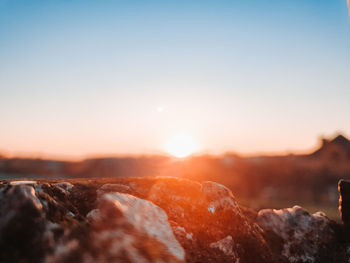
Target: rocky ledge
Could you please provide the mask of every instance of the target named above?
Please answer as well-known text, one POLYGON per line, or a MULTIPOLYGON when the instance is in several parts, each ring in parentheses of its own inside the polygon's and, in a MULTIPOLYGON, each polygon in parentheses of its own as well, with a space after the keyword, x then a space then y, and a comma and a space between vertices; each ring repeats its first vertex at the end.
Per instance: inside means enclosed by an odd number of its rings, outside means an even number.
POLYGON ((0 185, 0 262, 159 262, 233 262, 237 263, 312 262, 349 262, 350 257, 342 225, 329 220, 322 212, 311 214, 302 208, 297 206, 281 210, 262 210, 258 212, 240 206, 229 189, 222 185, 212 182, 200 183, 183 179, 164 177, 148 177, 144 178, 131 178, 55 181, 2 181, 0 185))

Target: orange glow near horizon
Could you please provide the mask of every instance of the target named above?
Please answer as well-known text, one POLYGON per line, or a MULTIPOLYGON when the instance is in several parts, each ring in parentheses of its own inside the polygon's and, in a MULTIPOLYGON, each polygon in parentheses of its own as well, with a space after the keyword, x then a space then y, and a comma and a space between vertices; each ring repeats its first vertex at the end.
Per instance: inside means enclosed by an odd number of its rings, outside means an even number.
POLYGON ((184 134, 179 134, 169 139, 165 145, 165 150, 170 154, 175 157, 180 158, 184 158, 198 151, 198 146, 196 142, 191 136, 184 134))

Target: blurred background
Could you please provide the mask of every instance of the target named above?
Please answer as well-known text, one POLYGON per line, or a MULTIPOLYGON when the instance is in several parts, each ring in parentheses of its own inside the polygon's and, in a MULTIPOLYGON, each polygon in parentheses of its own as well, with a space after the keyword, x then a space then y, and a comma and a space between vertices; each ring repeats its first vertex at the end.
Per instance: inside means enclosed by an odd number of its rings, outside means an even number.
POLYGON ((46 1, 0 0, 0 175, 2 179, 15 178, 59 178, 163 175, 220 182, 231 188, 235 196, 244 204, 257 209, 267 207, 284 207, 299 204, 313 211, 323 209, 331 218, 337 218, 337 180, 350 177, 349 115, 350 111, 350 25, 346 0, 322 0, 182 1, 107 1, 46 1))
POLYGON ((0 173, 1 179, 21 178, 36 179, 59 178, 79 178, 133 176, 175 176, 200 181, 210 180, 221 183, 230 188, 237 199, 240 203, 253 209, 272 208, 281 208, 300 205, 314 212, 321 210, 334 220, 339 220, 338 207, 338 192, 337 185, 339 178, 350 179, 350 141, 342 135, 329 139, 322 138, 318 149, 308 154, 297 155, 261 156, 242 157, 236 154, 230 153, 219 155, 202 155, 179 158, 163 155, 127 156, 96 158, 79 161, 61 161, 37 159, 13 158, 1 157, 0 162, 0 173))

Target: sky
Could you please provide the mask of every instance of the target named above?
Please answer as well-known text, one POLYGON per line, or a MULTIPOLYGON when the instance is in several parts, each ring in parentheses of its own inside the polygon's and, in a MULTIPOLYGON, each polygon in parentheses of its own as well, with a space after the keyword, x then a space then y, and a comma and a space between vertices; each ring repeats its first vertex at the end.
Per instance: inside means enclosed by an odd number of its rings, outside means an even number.
POLYGON ((350 136, 350 25, 346 0, 323 0, 181 1, 79 1, 37 1, 0 0, 0 152, 15 155, 80 157, 94 155, 162 153, 174 136, 190 136, 197 145, 196 151, 217 154, 232 151, 244 154, 300 152, 308 151, 315 147, 320 136, 332 136, 338 131, 350 136))

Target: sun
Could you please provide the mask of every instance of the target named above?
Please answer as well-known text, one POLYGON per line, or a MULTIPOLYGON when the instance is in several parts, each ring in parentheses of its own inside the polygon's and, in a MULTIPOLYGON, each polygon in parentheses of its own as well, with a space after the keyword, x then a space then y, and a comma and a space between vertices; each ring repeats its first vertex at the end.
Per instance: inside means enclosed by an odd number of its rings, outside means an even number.
POLYGON ((184 134, 179 134, 169 139, 165 145, 165 150, 170 154, 178 158, 184 158, 194 153, 198 148, 198 146, 196 142, 191 136, 184 134))

